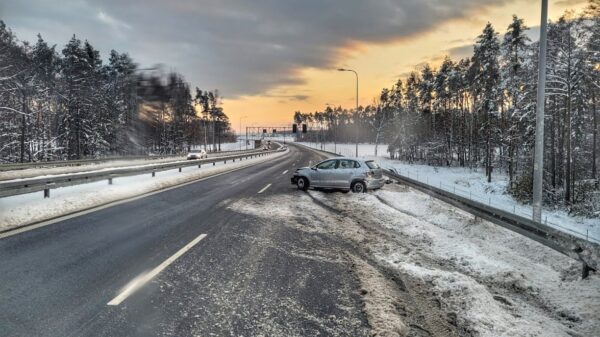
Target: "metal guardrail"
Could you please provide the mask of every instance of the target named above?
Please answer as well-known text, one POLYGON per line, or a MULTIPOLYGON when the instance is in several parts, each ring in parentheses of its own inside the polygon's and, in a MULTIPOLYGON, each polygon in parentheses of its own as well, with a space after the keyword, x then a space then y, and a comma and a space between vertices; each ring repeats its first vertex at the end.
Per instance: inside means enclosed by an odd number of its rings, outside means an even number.
MULTIPOLYGON (((21 170, 26 169, 40 167, 52 167, 73 166, 77 166, 89 164, 125 160, 153 160, 167 158, 185 157, 185 154, 166 154, 164 155, 158 155, 150 156, 146 155, 142 156, 124 156, 86 159, 72 160, 36 161, 38 162, 16 163, 6 163, 0 164, 0 172, 5 171, 21 170)), ((234 150, 214 152, 208 152, 209 157, 214 155, 229 154, 254 151, 258 151, 258 149, 253 149, 249 150, 234 150)))
POLYGON ((218 162, 223 162, 247 159, 256 157, 260 157, 274 153, 283 151, 285 149, 281 148, 276 150, 264 151, 254 151, 211 158, 192 160, 184 160, 180 161, 146 165, 138 167, 126 167, 87 172, 64 174, 46 177, 38 177, 12 180, 0 182, 0 198, 5 197, 41 191, 44 191, 44 198, 50 197, 50 190, 56 188, 83 184, 97 181, 106 180, 111 184, 113 178, 145 174, 150 172, 154 178, 156 172, 177 169, 181 172, 182 167, 198 166, 199 168, 204 164, 213 164, 213 166, 218 162))
MULTIPOLYGON (((530 219, 472 200, 450 192, 395 173, 388 170, 384 170, 385 175, 400 182, 470 213, 474 215, 532 239, 554 250, 579 261, 583 263, 582 277, 586 278, 590 270, 600 270, 600 245, 587 240, 556 229, 541 223, 535 222, 530 219)), ((341 156, 335 153, 323 150, 319 150, 304 146, 304 147, 333 156, 341 156)))

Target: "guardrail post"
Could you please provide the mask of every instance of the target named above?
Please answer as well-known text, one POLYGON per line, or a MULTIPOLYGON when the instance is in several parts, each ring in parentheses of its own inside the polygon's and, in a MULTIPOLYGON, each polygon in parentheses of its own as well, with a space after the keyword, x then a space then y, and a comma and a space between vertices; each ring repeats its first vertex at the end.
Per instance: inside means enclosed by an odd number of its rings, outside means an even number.
POLYGON ((51 189, 47 188, 45 189, 44 190, 44 198, 49 198, 50 196, 50 190, 51 189))
POLYGON ((113 181, 112 179, 114 178, 110 177, 108 179, 108 184, 111 185, 112 185, 113 181))
POLYGON ((182 168, 180 166, 178 169, 178 172, 182 172, 182 168))
POLYGON ((156 177, 155 176, 156 171, 152 171, 152 177, 156 177))
POLYGON ((213 162, 213 166, 215 166, 215 162, 213 162))
POLYGON ((198 168, 201 168, 201 164, 198 164, 198 168))

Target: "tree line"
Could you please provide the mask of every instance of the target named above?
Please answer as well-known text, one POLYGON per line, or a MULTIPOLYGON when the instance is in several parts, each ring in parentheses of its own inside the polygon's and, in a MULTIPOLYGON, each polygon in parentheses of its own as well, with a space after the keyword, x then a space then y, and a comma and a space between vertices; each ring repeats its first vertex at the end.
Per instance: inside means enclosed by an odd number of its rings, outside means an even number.
POLYGON ((19 41, 4 22, 0 20, 0 162, 24 162, 52 160, 79 159, 89 157, 118 156, 138 154, 177 154, 199 145, 211 150, 219 150, 221 141, 230 141, 234 139, 227 116, 223 112, 218 91, 203 91, 196 88, 194 97, 183 76, 175 72, 164 74, 161 67, 141 70, 128 54, 111 51, 106 64, 98 52, 88 41, 82 41, 74 35, 59 53, 55 45, 50 45, 39 35, 35 44, 19 41))
MULTIPOLYGON (((294 119, 295 123, 308 123, 313 127, 306 139, 345 142, 362 141, 388 144, 387 150, 392 158, 441 166, 481 167, 490 182, 497 171, 506 174, 509 181, 508 192, 524 201, 531 200, 539 43, 530 41, 526 33, 528 28, 522 20, 514 15, 504 34, 500 35, 491 24, 487 24, 475 42, 472 56, 456 61, 446 57, 438 68, 425 64, 398 81, 390 88, 384 88, 372 104, 355 110, 332 107, 312 113, 295 112, 294 119)), ((548 24, 547 83, 545 99, 545 127, 544 182, 545 202, 555 205, 564 205, 574 212, 598 216, 600 212, 598 192, 598 106, 600 99, 600 0, 592 0, 583 13, 578 14, 568 11, 556 21, 548 24)))

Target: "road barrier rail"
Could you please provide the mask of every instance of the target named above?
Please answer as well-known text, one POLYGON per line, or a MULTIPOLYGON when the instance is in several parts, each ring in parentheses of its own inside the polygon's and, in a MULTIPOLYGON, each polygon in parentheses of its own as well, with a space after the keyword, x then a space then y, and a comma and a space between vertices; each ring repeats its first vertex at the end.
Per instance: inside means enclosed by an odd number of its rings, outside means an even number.
POLYGON ((114 178, 146 174, 151 174, 153 178, 156 172, 179 169, 179 173, 185 167, 198 166, 199 169, 202 165, 211 164, 216 165, 217 162, 224 162, 248 159, 265 156, 286 150, 280 147, 279 149, 264 151, 252 151, 211 158, 192 160, 186 160, 154 164, 146 164, 139 166, 105 169, 94 171, 54 175, 45 177, 38 177, 0 181, 0 198, 43 191, 45 199, 50 197, 50 190, 56 188, 76 185, 105 180, 111 185, 114 178))
MULTIPOLYGON (((396 173, 389 170, 384 170, 384 174, 388 177, 408 186, 425 193, 474 215, 527 237, 569 257, 582 262, 582 278, 586 278, 591 270, 600 270, 600 244, 596 242, 567 233, 541 223, 529 219, 456 194, 396 173)), ((302 145, 300 145, 312 150, 325 153, 331 156, 341 156, 338 154, 327 151, 315 149, 302 145)))
MULTIPOLYGON (((41 167, 52 167, 73 166, 77 166, 115 161, 132 160, 148 160, 148 161, 166 158, 185 158, 186 155, 182 154, 165 154, 161 155, 150 155, 128 156, 120 156, 99 158, 95 158, 71 160, 38 161, 34 162, 18 163, 4 163, 0 164, 0 172, 5 171, 10 171, 27 169, 41 167)), ((223 155, 229 155, 237 153, 243 153, 255 151, 256 152, 261 150, 257 149, 252 149, 250 150, 236 150, 212 152, 208 152, 209 157, 216 155, 218 156, 223 155)))

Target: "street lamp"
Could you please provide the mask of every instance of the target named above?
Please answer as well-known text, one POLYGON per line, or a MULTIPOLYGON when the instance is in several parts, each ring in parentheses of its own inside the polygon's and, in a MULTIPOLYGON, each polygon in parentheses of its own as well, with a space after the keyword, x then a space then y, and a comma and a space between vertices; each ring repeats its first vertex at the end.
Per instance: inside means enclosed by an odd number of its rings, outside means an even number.
MULTIPOLYGON (((351 69, 339 68, 338 71, 343 71, 352 72, 355 74, 356 78, 356 114, 358 114, 358 76, 357 72, 351 69)), ((356 144, 355 156, 358 157, 358 130, 356 130, 355 138, 356 144)), ((356 120, 355 123, 356 125, 356 120)))
MULTIPOLYGON (((242 119, 249 117, 247 116, 241 116, 239 120, 239 132, 240 138, 241 140, 242 130, 242 119)), ((240 152, 242 149, 242 142, 240 142, 240 152)), ((247 143, 247 138, 246 141, 247 143)))

